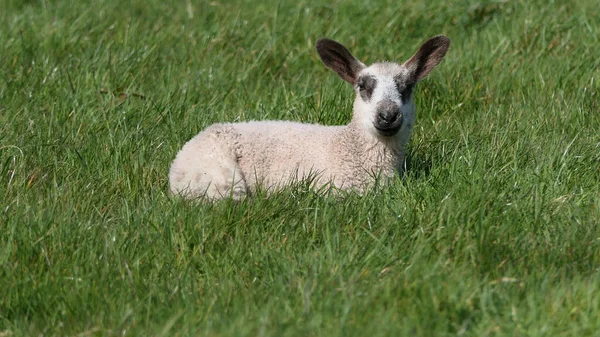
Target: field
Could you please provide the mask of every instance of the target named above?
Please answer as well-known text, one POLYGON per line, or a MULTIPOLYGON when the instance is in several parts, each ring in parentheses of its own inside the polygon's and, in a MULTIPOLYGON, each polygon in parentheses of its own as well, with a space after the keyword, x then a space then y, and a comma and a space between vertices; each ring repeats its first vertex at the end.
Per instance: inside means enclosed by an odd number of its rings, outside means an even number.
POLYGON ((541 1, 329 1, 219 0, 215 1, 103 0, 90 1, 0 0, 0 321, 1 336, 600 336, 600 12, 594 0, 541 1), (390 184, 361 195, 351 194, 337 198, 300 183, 270 196, 262 193, 239 202, 225 200, 214 204, 188 203, 168 194, 168 167, 180 147, 201 129, 217 121, 280 119, 326 124, 348 123, 354 98, 351 87, 321 63, 313 46, 320 36, 342 41, 365 64, 381 60, 405 61, 427 37, 439 34, 449 35, 453 43, 445 59, 416 89, 417 120, 406 159, 407 170, 390 184))

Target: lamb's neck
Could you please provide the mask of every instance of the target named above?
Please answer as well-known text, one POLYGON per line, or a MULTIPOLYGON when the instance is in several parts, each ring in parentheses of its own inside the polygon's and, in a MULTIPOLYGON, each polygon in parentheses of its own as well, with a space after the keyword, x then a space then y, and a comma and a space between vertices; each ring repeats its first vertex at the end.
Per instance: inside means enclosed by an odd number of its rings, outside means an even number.
POLYGON ((364 126, 352 122, 344 128, 344 142, 348 148, 352 149, 352 161, 355 166, 370 172, 377 172, 383 170, 386 175, 390 174, 395 170, 399 169, 403 159, 404 153, 404 144, 400 142, 402 139, 396 136, 392 137, 380 137, 365 129, 364 126))
POLYGON ((372 149, 377 148, 381 151, 399 152, 403 151, 406 144, 407 137, 405 137, 400 133, 391 137, 384 137, 377 135, 373 130, 365 130, 365 127, 353 120, 351 123, 346 126, 345 130, 348 136, 357 144, 363 144, 363 148, 368 151, 372 151, 372 149))

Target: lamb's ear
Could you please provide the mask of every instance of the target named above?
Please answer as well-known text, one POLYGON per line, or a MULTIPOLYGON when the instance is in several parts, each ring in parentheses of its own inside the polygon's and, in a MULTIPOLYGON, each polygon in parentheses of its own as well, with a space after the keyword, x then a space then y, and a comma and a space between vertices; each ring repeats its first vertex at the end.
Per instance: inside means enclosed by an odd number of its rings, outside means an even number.
POLYGON ((337 42, 329 39, 319 39, 316 44, 316 48, 324 64, 331 69, 335 71, 346 81, 354 85, 356 82, 358 73, 366 66, 353 56, 344 46, 337 42))
POLYGON ((443 59, 450 45, 450 40, 444 36, 440 35, 431 38, 424 42, 416 53, 409 60, 404 63, 404 66, 410 71, 411 77, 413 82, 417 82, 427 76, 431 70, 437 66, 443 59))

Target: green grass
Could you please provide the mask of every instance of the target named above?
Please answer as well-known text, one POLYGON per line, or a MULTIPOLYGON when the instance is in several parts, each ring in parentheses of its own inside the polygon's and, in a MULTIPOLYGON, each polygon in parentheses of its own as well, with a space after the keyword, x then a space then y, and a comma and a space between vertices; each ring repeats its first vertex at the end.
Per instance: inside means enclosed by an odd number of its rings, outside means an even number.
POLYGON ((452 336, 600 336, 600 14, 596 1, 416 1, 346 2, 249 0, 221 1, 98 0, 94 1, 0 0, 0 26, 0 336, 452 336), (350 118, 353 90, 320 62, 313 46, 318 37, 336 38, 367 63, 385 59, 406 60, 427 37, 442 33, 453 39, 445 61, 416 90, 417 122, 408 153, 409 170, 393 183, 364 196, 350 195, 338 199, 314 192, 301 183, 271 196, 260 195, 240 202, 223 201, 209 206, 185 202, 168 195, 167 172, 171 161, 183 143, 212 122, 257 119, 282 119, 329 124, 345 124, 350 118))

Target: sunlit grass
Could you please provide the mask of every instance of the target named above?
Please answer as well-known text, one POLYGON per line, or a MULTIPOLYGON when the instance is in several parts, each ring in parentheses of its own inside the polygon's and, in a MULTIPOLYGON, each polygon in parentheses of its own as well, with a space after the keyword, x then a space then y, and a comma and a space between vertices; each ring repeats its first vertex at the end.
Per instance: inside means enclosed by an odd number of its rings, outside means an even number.
POLYGON ((594 1, 545 2, 491 1, 334 2, 302 1, 78 1, 8 1, 0 5, 0 316, 0 336, 63 335, 354 336, 441 335, 498 336, 593 336, 600 330, 600 158, 599 72, 600 18, 594 1), (183 143, 212 122, 258 119, 280 119, 339 125, 351 119, 352 89, 318 61, 314 41, 325 36, 339 40, 366 63, 387 59, 403 61, 428 37, 439 34, 449 35, 453 42, 445 61, 416 89, 417 121, 407 159, 408 170, 391 184, 361 196, 335 197, 318 193, 301 183, 272 196, 262 194, 240 202, 224 201, 214 204, 188 203, 168 195, 167 173, 171 161, 183 143))

